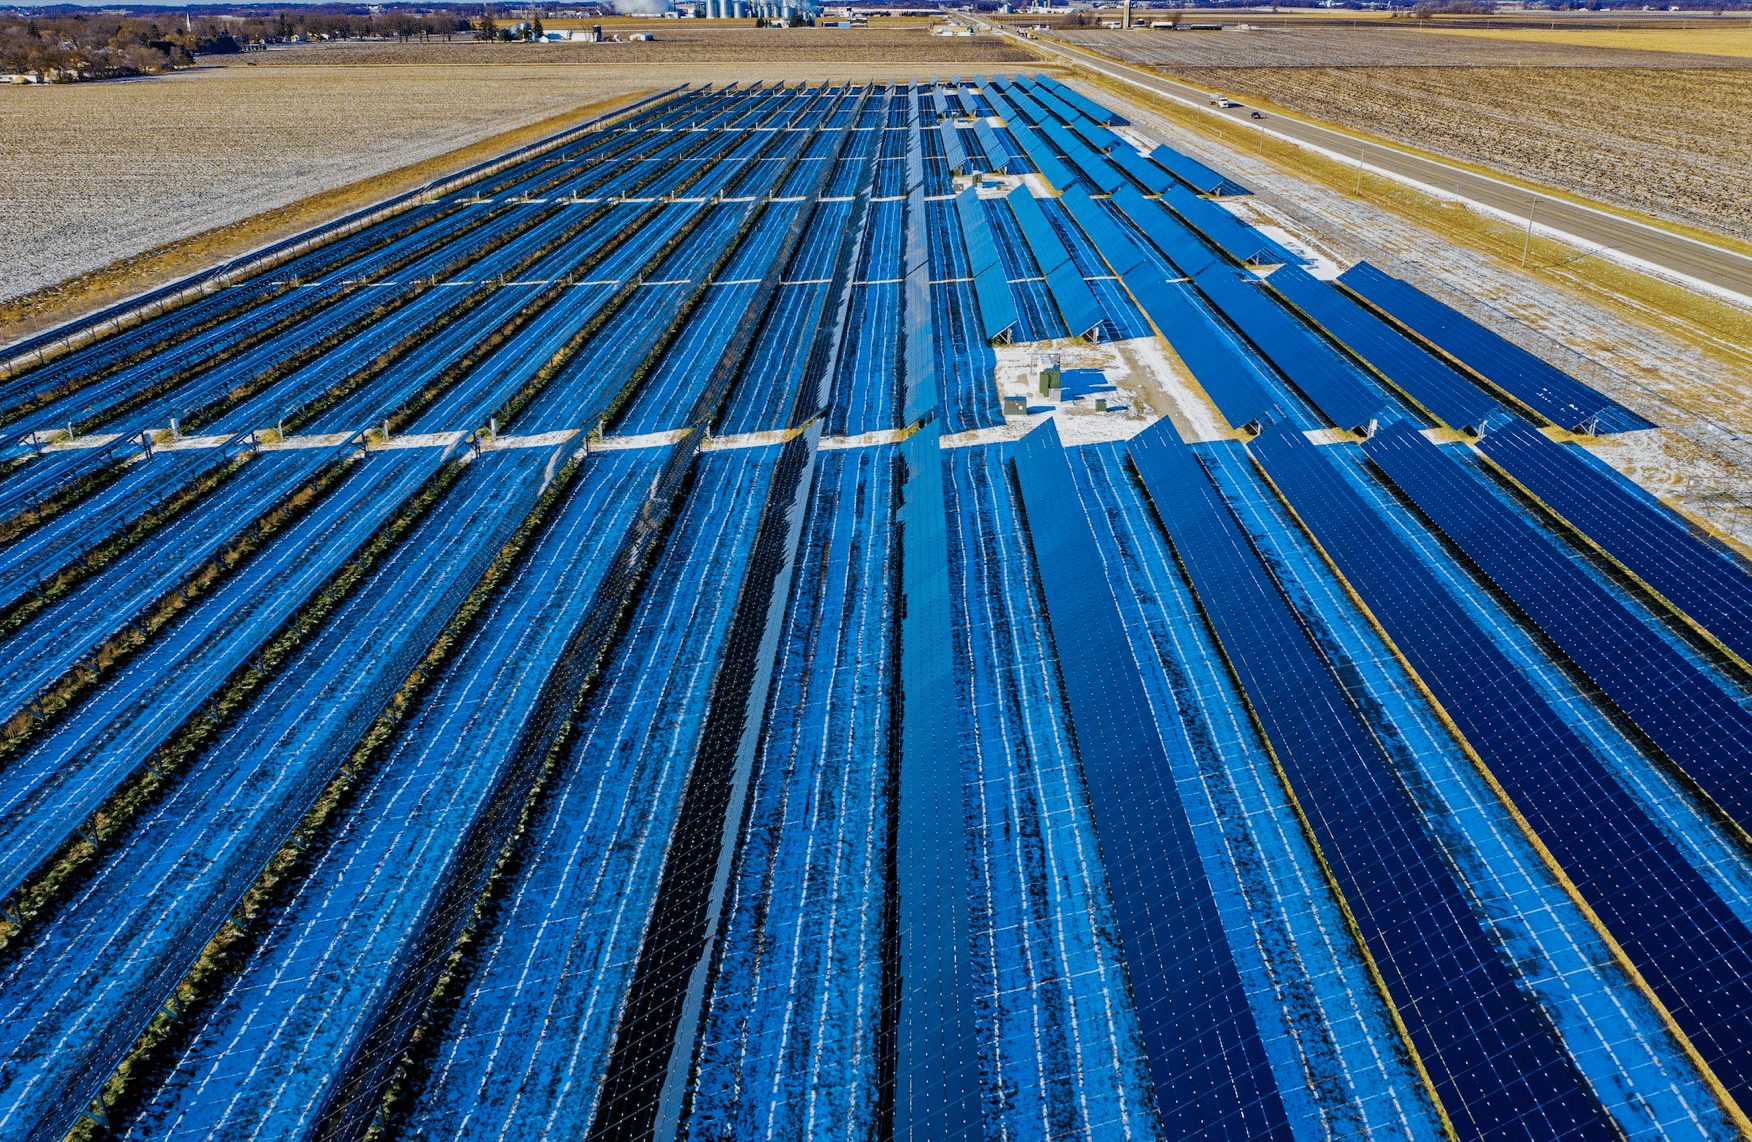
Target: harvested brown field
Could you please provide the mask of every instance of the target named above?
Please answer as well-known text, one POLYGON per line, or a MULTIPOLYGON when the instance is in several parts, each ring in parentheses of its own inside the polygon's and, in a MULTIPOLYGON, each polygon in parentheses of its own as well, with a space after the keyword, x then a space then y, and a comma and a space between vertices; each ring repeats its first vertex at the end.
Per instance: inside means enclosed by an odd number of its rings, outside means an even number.
POLYGON ((1460 29, 1425 30, 1408 26, 1348 26, 1304 23, 1240 28, 1232 25, 1215 32, 1124 31, 1067 29, 1056 34, 1062 39, 1120 60, 1178 74, 1190 68, 1440 67, 1627 68, 1683 68, 1752 66, 1752 60, 1741 62, 1695 48, 1690 55, 1665 49, 1673 35, 1684 35, 1687 43, 1702 45, 1704 33, 1616 33, 1624 46, 1602 46, 1584 41, 1552 40, 1567 33, 1526 30, 1502 34, 1460 29), (1640 41, 1649 45, 1642 51, 1627 47, 1640 41))
POLYGON ((1745 176, 1752 167, 1752 69, 1404 68, 1342 69, 1338 68, 1254 69, 1181 69, 1176 73, 1200 85, 1270 104, 1651 215, 1752 240, 1752 216, 1746 211, 1745 176))
MULTIPOLYGON (((1745 210, 1745 172, 1752 167, 1752 59, 1545 42, 1570 32, 1526 29, 1527 39, 1482 37, 1409 27, 1351 27, 1306 23, 1217 32, 1066 31, 1062 39, 1270 109, 1289 111, 1655 217, 1744 239, 1752 238, 1752 216, 1745 210)), ((1703 36, 1732 37, 1739 24, 1715 28, 1613 32, 1627 42, 1698 42, 1703 36)))

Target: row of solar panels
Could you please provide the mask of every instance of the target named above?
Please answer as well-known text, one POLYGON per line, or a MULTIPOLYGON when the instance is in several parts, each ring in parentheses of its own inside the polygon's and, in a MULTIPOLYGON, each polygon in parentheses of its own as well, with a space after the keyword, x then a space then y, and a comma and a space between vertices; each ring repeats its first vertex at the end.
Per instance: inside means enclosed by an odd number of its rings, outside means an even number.
MULTIPOLYGON (((1600 433, 1649 428, 1650 423, 1548 363, 1409 285, 1363 262, 1340 277, 1342 289, 1308 276, 1293 253, 1200 193, 1221 194, 1245 190, 1202 164, 1163 146, 1144 157, 1106 128, 1117 116, 1087 114, 1092 102, 1053 81, 1018 79, 985 86, 987 97, 1043 176, 1068 196, 1079 191, 1110 196, 1164 254, 1181 277, 1195 279, 1202 294, 1282 371, 1282 359, 1297 363, 1290 379, 1333 424, 1360 429, 1393 402, 1358 375, 1352 356, 1414 407, 1454 428, 1479 429, 1501 408, 1498 397, 1560 427, 1600 433), (1223 263, 1281 265, 1268 279, 1272 292, 1325 335, 1311 340, 1275 316, 1276 300, 1254 305, 1251 281, 1222 269, 1223 263), (1259 341, 1243 323, 1250 323, 1264 335, 1284 334, 1288 342, 1259 341), (1343 346, 1350 356, 1333 352, 1326 338, 1343 346), (1233 313, 1211 291, 1239 307, 1233 313)), ((1233 424, 1249 424, 1274 411, 1273 385, 1260 386, 1247 368, 1235 385, 1219 379, 1214 388, 1233 390, 1217 401, 1233 424)), ((1231 357, 1220 348, 1233 338, 1208 329, 1208 308, 1193 301, 1192 310, 1207 310, 1205 321, 1193 321, 1194 356, 1231 357)), ((1186 313, 1186 291, 1145 282, 1159 310, 1186 313)), ((988 155, 1008 151, 985 144, 990 127, 975 126, 988 155)))
MULTIPOLYGON (((1337 466, 1298 432, 1277 425, 1250 446, 1253 457, 1496 784, 1537 836, 1562 874, 1720 1080, 1740 1098, 1752 1080, 1752 1057, 1744 1025, 1752 1000, 1752 934, 1498 643, 1490 629, 1461 604, 1439 571, 1389 529, 1337 466)), ((1572 593, 1589 578, 1549 537, 1523 519, 1448 450, 1433 444, 1409 424, 1385 429, 1362 446, 1371 464, 1519 605, 1548 611, 1529 614, 1546 634, 1550 609, 1582 601, 1572 593)), ((1562 644, 1565 651, 1584 640, 1643 676, 1658 717, 1636 722, 1654 737, 1672 716, 1697 718, 1696 746, 1716 753, 1715 779, 1732 780, 1722 770, 1745 754, 1745 738, 1713 737, 1723 702, 1745 717, 1710 678, 1675 668, 1676 653, 1641 659, 1660 639, 1634 622, 1607 631, 1585 612, 1567 611, 1575 637, 1562 644)), ((1624 606, 1600 589, 1592 602, 1610 613, 1624 606)))
MULTIPOLYGON (((1227 499, 1213 452, 1185 446, 1163 422, 1129 444, 1129 456, 1370 960, 1447 1115, 1463 1136, 1615 1137, 1617 1131, 1467 896, 1467 887, 1343 671, 1298 613, 1290 591, 1227 499)), ((1456 591, 1451 577, 1391 527, 1345 467, 1289 425, 1272 425, 1246 451, 1427 693, 1595 927, 1716 1082, 1739 1101, 1752 1085, 1752 931, 1500 643, 1501 635, 1456 591)), ((1051 423, 1024 439, 1013 460, 1059 661, 1078 663, 1064 680, 1158 1100, 1169 1136, 1287 1136, 1284 1112, 1209 901, 1209 890, 1174 797, 1140 803, 1132 774, 1152 771, 1153 725, 1110 594, 1085 517, 1063 494, 1072 482, 1051 423)), ((1370 464, 1576 663, 1690 780, 1699 795, 1743 824, 1735 781, 1749 745, 1745 708, 1625 607, 1461 458, 1404 421, 1383 428, 1361 446, 1370 464)), ((1666 568, 1695 561, 1723 593, 1748 591, 1746 573, 1645 497, 1534 430, 1519 425, 1480 446, 1535 480, 1576 480, 1639 523, 1637 535, 1661 546, 1666 568)))
MULTIPOLYGON (((1279 372, 1333 424, 1360 429, 1390 419, 1364 446, 1370 460, 1647 738, 1701 800, 1745 836, 1752 821, 1740 761, 1752 746, 1752 715, 1705 667, 1635 612, 1487 483, 1398 417, 1377 380, 1437 421, 1483 433, 1477 449, 1494 468, 1743 665, 1752 646, 1752 580, 1732 556, 1578 448, 1552 443, 1497 399, 1565 428, 1609 432, 1651 427, 1647 421, 1406 283, 1362 264, 1333 284, 1313 278, 1282 248, 1121 147, 1105 156, 1134 183, 1089 174, 1101 137, 1041 118, 1042 101, 1006 92, 1030 121, 1015 131, 1048 179, 1066 190, 1062 202, 1235 424, 1272 420, 1279 372), (1235 264, 1282 261, 1263 281, 1235 264)), ((1466 1132, 1601 1136, 1613 1131, 1461 895, 1465 891, 1336 669, 1313 640, 1198 457, 1162 426, 1133 443, 1130 454, 1433 1083, 1466 1132)), ((1269 425, 1250 451, 1539 840, 1615 947, 1727 1091, 1743 1100, 1752 1070, 1744 1019, 1752 1004, 1752 934, 1417 552, 1393 536, 1349 479, 1289 424, 1269 425)), ((1126 686, 1103 675, 1101 709, 1067 684, 1104 851, 1126 854, 1108 865, 1116 900, 1150 900, 1139 916, 1117 909, 1169 1131, 1235 1131, 1277 1133, 1280 1110, 1252 1044, 1252 1020, 1227 1008, 1222 960, 1199 959, 1196 877, 1167 875, 1179 852, 1173 815, 1142 824, 1102 783, 1106 755, 1129 720, 1126 686), (1167 968, 1201 980, 1204 1024, 1151 985, 1167 968), (1199 1061, 1222 1060, 1221 1104, 1208 1101, 1199 1061), (1161 900, 1170 900, 1176 939, 1165 933, 1161 900)), ((1047 428, 1024 443, 1015 461, 1062 661, 1124 661, 1102 607, 1076 586, 1098 580, 1051 506, 1062 460, 1047 428)))

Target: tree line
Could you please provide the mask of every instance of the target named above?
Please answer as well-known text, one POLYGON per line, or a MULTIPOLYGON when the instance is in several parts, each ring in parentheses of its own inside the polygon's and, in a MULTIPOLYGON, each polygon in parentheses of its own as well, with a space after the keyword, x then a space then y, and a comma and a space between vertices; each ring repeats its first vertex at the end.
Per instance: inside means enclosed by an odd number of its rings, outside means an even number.
POLYGON ((0 13, 0 74, 23 75, 40 82, 66 82, 154 74, 192 65, 197 55, 234 53, 270 44, 306 40, 373 38, 416 39, 470 32, 469 20, 451 11, 358 13, 314 8, 241 16, 187 15, 170 12, 141 17, 109 12, 77 13, 0 13))

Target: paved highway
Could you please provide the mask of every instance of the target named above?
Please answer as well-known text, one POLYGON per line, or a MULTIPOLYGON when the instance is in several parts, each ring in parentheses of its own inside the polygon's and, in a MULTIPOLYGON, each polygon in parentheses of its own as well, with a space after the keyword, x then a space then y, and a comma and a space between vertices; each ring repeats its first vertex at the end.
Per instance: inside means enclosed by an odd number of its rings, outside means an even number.
MULTIPOLYGON (((1752 257, 1598 209, 1539 194, 1503 181, 1299 120, 1273 115, 1261 125, 1276 135, 1325 149, 1378 170, 1452 193, 1473 203, 1525 219, 1531 208, 1534 224, 1543 232, 1588 247, 1601 247, 1641 261, 1659 271, 1688 279, 1752 305, 1752 257)), ((1208 113, 1249 121, 1250 109, 1243 107, 1224 110, 1210 106, 1211 93, 1071 45, 1037 39, 1027 41, 1034 47, 1154 93, 1183 101, 1208 113)))

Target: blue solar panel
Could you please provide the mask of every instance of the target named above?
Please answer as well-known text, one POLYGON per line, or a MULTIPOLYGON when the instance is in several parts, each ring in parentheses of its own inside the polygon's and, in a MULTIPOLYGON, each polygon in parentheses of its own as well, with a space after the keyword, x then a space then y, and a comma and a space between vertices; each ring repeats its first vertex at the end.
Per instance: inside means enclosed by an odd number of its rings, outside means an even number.
POLYGON ((961 141, 961 130, 951 122, 945 122, 938 129, 943 145, 945 160, 953 174, 966 174, 969 168, 969 163, 966 150, 961 141))
POLYGON ((1106 155, 1117 149, 1131 150, 1110 131, 1093 123, 1079 115, 1069 123, 1072 131, 1095 152, 1106 155))
POLYGON ((1126 185, 1118 170, 1104 157, 1091 148, 1067 127, 1055 122, 1040 125, 1040 131, 1076 170, 1083 180, 1101 192, 1110 193, 1126 185))
POLYGON ((1332 424, 1343 429, 1363 429, 1391 403, 1388 398, 1360 375, 1357 369, 1270 298, 1256 278, 1241 277, 1227 268, 1214 268, 1194 277, 1195 284, 1241 332, 1271 360, 1332 424))
POLYGON ((1020 145, 1028 161, 1054 188, 1063 191, 1070 189, 1077 181, 1076 176, 1056 156, 1030 123, 1026 110, 1020 109, 995 93, 988 97, 1000 116, 1005 120, 1008 130, 1020 145))
POLYGON ((1142 281, 1132 286, 1134 297, 1232 427, 1239 428, 1258 423, 1279 410, 1281 402, 1273 395, 1276 383, 1230 331, 1208 309, 1185 282, 1142 281))
POLYGON ((1637 616, 1603 584, 1588 575, 1558 543, 1491 491, 1478 475, 1406 424, 1379 432, 1365 447, 1371 460, 1419 507, 1636 726, 1648 736, 1683 774, 1745 830, 1752 830, 1752 789, 1746 781, 1745 757, 1752 756, 1752 716, 1711 676, 1637 616))
MULTIPOLYGON (((1066 327, 1073 336, 1092 338, 1099 333, 1103 321, 1108 315, 1085 279, 1079 274, 1071 261, 1067 260, 1045 274, 1046 281, 1066 327)), ((1121 316, 1115 313, 1114 318, 1121 321, 1121 316)))
POLYGON ((1401 395, 1440 422, 1457 429, 1475 429, 1503 408, 1470 380, 1336 288, 1313 277, 1298 266, 1280 266, 1265 279, 1268 286, 1338 342, 1364 361, 1401 395))
POLYGON ((896 521, 902 547, 899 618, 901 711, 896 816, 897 908, 902 934, 896 949, 905 1017, 896 1021, 896 1137, 954 1136, 974 1130, 980 1114, 979 1065, 965 1046, 975 1038, 972 966, 965 952, 970 927, 968 879, 963 855, 966 808, 957 766, 941 764, 956 751, 954 719, 941 699, 953 689, 946 511, 939 424, 928 423, 903 446, 906 475, 896 521))
POLYGON ((1238 195, 1250 193, 1245 187, 1193 158, 1166 146, 1159 146, 1149 153, 1148 158, 1192 188, 1204 194, 1219 195, 1238 195))
POLYGON ((919 132, 917 137, 924 178, 923 185, 926 193, 935 196, 947 195, 953 193, 953 173, 949 166, 944 147, 944 140, 941 130, 928 127, 919 132))
POLYGON ((1157 199, 1148 198, 1133 188, 1125 187, 1112 196, 1112 201, 1170 262, 1182 276, 1191 277, 1218 263, 1219 255, 1215 252, 1157 199))
MULTIPOLYGON (((989 225, 985 217, 976 193, 969 188, 956 195, 954 202, 965 245, 968 262, 967 269, 970 274, 975 274, 999 263, 999 257, 989 225)), ((935 267, 941 272, 949 272, 950 268, 946 265, 935 267)))
POLYGON ((984 335, 988 340, 1009 337, 1018 320, 1016 305, 996 249, 988 222, 975 192, 969 189, 956 196, 955 202, 962 232, 965 238, 984 335))
POLYGON ((1274 427, 1250 446, 1260 465, 1464 737, 1654 991, 1737 1098, 1745 1098, 1752 1075, 1752 935, 1697 871, 1484 630, 1447 590, 1435 572, 1385 527, 1343 475, 1297 432, 1274 427))
POLYGON ((986 161, 985 169, 992 173, 1010 173, 1012 160, 1008 148, 988 123, 983 118, 975 121, 973 130, 986 161))
POLYGON ((1533 354, 1401 280, 1363 261, 1340 275, 1339 282, 1393 320, 1470 369, 1507 396, 1553 424, 1567 429, 1618 432, 1652 427, 1651 423, 1533 354))
MULTIPOLYGON (((230 473, 231 445, 124 461, 140 444, 0 456, 0 665, 16 673, 59 662, 46 710, 20 709, 0 758, 0 876, 20 898, 0 989, 0 1136, 62 1136, 417 660, 432 667, 333 829, 321 830, 203 1009, 188 1013, 100 1134, 363 1133, 413 1041, 436 1053, 407 1083, 405 1135, 649 1133, 718 1137, 1401 1137, 1732 1136, 1752 1095, 1752 802, 1741 791, 1752 732, 1752 567, 1576 445, 1551 444, 1533 413, 1360 291, 1313 280, 1215 170, 1166 149, 1141 157, 1110 111, 1054 79, 686 91, 477 170, 482 182, 282 261, 270 272, 106 332, 4 385, 26 427, 156 427, 186 398, 208 432, 274 422, 311 439, 393 417, 403 438, 309 498, 263 493, 261 467, 324 462, 315 447, 274 449, 230 473), (1178 445, 1171 430, 1066 452, 1055 420, 1024 440, 975 444, 969 430, 1004 424, 990 338, 1152 337, 1193 392, 1180 423, 1263 425, 1261 440, 1178 445), (1481 438, 1399 459, 1306 430, 1399 400, 1481 438), (287 525, 217 556, 191 592, 159 578, 244 499, 287 525), (512 858, 440 1013, 423 1010, 498 853, 512 858), (437 633, 514 529, 528 541, 474 619, 437 633), (579 475, 617 473, 587 505, 562 445, 517 448, 517 437, 594 425, 579 475), (570 748, 539 790, 534 769, 568 712, 625 781, 570 748), (510 434, 428 483, 453 434, 490 421, 510 434), (1042 172, 1023 189, 956 196, 952 170, 1042 172), (94 820, 112 838, 87 849, 79 823, 141 780, 159 792, 94 820), (617 584, 542 590, 610 552, 617 584), (728 437, 792 427, 780 477, 763 474, 777 448, 728 437), (583 850, 516 826, 518 805, 573 832, 583 850), (674 714, 630 719, 613 677, 674 714), (618 863, 616 829, 636 838, 638 875, 596 875, 618 863), (609 796, 601 812, 565 808, 565 782, 609 796), (610 744, 623 727, 658 747, 636 764, 610 744), (531 720, 483 661, 541 698, 531 720), (485 738, 442 724, 511 710, 485 738), (670 635, 725 659, 652 654, 670 635), (290 733, 294 748, 237 751, 225 744, 290 733), (700 586, 709 546, 739 569, 700 586), (184 504, 185 465, 219 465, 184 504), (39 878, 65 855, 81 866, 73 881, 39 878), (642 437, 686 426, 672 456, 642 437), (1415 469, 1430 454, 1467 484, 1415 469), (175 771, 148 768, 174 734, 175 771), (504 654, 543 629, 541 655, 504 654)), ((1491 368, 1553 397, 1510 353, 1491 368)), ((1082 421, 1083 433, 1128 435, 1121 418, 1082 421)), ((1612 405, 1596 426, 1643 424, 1612 405)))
POLYGON ((1038 77, 1032 78, 1023 77, 1019 82, 1019 86, 1055 119, 1067 125, 1079 117, 1078 111, 1068 102, 1059 95, 1055 84, 1051 87, 1041 82, 1038 77))
POLYGON ((1517 420, 1494 425, 1478 445, 1481 452, 1540 503, 1602 549, 1614 561, 1691 620, 1744 663, 1752 663, 1752 576, 1737 558, 1710 540, 1700 537, 1683 518, 1575 446, 1559 445, 1517 420))
POLYGON ((1105 315, 1093 292, 1074 263, 1069 252, 1034 198, 1025 187, 1012 192, 1003 200, 1014 215, 1029 249, 1045 277, 1067 328, 1075 336, 1086 336, 1098 328, 1105 315))
POLYGON ((905 169, 902 192, 907 193, 923 186, 925 174, 924 147, 921 140, 925 130, 910 129, 904 133, 905 143, 904 161, 905 169))
POLYGON ((1221 205, 1180 187, 1171 187, 1162 193, 1162 202, 1190 226, 1239 263, 1296 263, 1298 258, 1254 228, 1242 222, 1221 205))
POLYGON ((1134 181, 1151 194, 1158 194, 1175 184, 1172 176, 1127 145, 1114 147, 1108 154, 1109 159, 1134 181))
POLYGON ((1052 93, 1090 118, 1093 122, 1108 126, 1122 126, 1128 123, 1127 119, 1053 78, 1045 75, 1035 75, 1032 81, 1041 89, 1052 93))
POLYGON ((1097 249, 1114 273, 1123 277, 1147 262, 1146 256, 1135 241, 1128 235, 1079 187, 1067 191, 1060 197, 1060 201, 1097 249))
POLYGON ((1200 462, 1164 420, 1131 441, 1130 455, 1325 864, 1451 1121, 1469 1138, 1606 1138, 1615 1133, 1471 907, 1452 867, 1341 678, 1324 656, 1200 462))
POLYGON ((1010 102, 1026 118, 1027 122, 1037 127, 1055 120, 1055 116, 1036 97, 1031 91, 1019 85, 1012 85, 1005 91, 1010 102))
POLYGON ((1113 901, 1113 909, 1167 1138, 1289 1138, 1289 1127, 1180 797, 1104 571, 1098 547, 1077 496, 1056 429, 1050 420, 1017 447, 1013 462, 1059 662, 1076 665, 1063 674, 1077 745, 1113 901))

